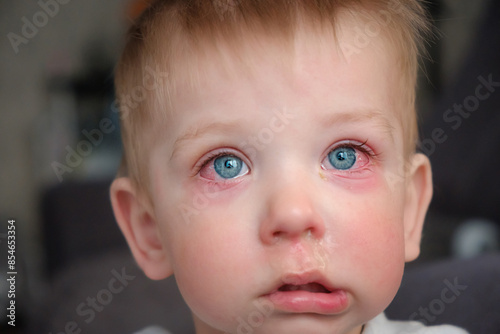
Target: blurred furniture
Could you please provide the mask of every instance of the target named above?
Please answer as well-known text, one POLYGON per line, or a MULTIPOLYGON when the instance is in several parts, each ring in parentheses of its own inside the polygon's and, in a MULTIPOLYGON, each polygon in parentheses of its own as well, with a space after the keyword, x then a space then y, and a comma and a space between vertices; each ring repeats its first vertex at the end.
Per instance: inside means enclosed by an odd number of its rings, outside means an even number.
MULTIPOLYGON (((441 142, 428 143, 422 150, 429 155, 433 168, 435 191, 431 211, 463 219, 472 218, 481 218, 493 221, 500 225, 500 178, 497 167, 500 163, 500 22, 500 2, 489 0, 487 4, 474 39, 464 62, 451 83, 442 88, 434 107, 422 124, 422 139, 431 139, 434 131, 441 129, 445 133, 440 137, 445 139, 441 142)), ((438 63, 444 60, 436 59, 438 63)))
POLYGON ((43 235, 47 258, 47 267, 49 276, 53 277, 58 271, 74 264, 74 263, 93 256, 99 256, 113 250, 120 249, 124 250, 129 249, 115 221, 111 208, 109 193, 110 180, 104 181, 96 181, 80 182, 66 181, 51 188, 43 194, 41 203, 43 226, 43 235))
POLYGON ((419 265, 406 271, 400 289, 393 302, 386 312, 389 318, 403 320, 415 320, 420 321, 428 325, 451 324, 467 329, 471 334, 485 334, 500 333, 500 253, 494 253, 467 260, 446 260, 419 265))
POLYGON ((83 333, 131 334, 148 326, 157 325, 167 329, 174 334, 194 334, 194 328, 192 322, 190 311, 182 299, 173 277, 160 281, 153 281, 147 278, 137 266, 133 260, 129 250, 104 253, 106 254, 75 263, 62 272, 53 280, 51 297, 47 302, 46 306, 40 315, 42 319, 39 327, 34 333, 55 333, 64 332, 66 326, 71 323, 76 328, 81 329, 83 333), (43 327, 43 331, 38 330, 43 327))

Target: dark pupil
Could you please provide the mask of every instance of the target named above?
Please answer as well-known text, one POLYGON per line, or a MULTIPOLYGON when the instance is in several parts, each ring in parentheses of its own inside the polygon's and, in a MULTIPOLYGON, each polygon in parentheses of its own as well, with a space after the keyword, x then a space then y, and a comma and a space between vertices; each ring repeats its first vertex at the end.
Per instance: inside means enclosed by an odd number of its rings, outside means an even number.
POLYGON ((354 149, 349 147, 341 147, 334 150, 330 153, 328 157, 332 166, 339 170, 347 170, 351 168, 355 165, 356 159, 356 153, 354 149))
POLYGON ((242 161, 238 158, 234 156, 229 156, 225 155, 215 159, 214 164, 214 168, 217 173, 222 177, 228 179, 237 177, 241 171, 244 165, 242 161))
POLYGON ((235 160, 231 159, 232 160, 227 160, 225 163, 225 167, 228 169, 236 168, 237 166, 237 162, 236 164, 235 160))
POLYGON ((347 159, 347 155, 346 152, 339 152, 337 155, 337 159, 341 161, 343 161, 347 159))

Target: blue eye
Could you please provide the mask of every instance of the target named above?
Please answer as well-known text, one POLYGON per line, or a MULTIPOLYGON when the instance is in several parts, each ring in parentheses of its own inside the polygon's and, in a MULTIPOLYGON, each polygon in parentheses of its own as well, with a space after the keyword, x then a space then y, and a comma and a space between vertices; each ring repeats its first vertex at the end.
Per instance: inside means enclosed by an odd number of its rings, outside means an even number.
POLYGON ((214 160, 214 169, 217 174, 221 177, 225 179, 230 179, 238 177, 244 166, 244 162, 236 156, 230 155, 225 155, 220 157, 219 157, 214 160))
POLYGON ((351 169, 355 164, 357 159, 356 150, 350 147, 340 147, 335 149, 328 154, 328 158, 330 163, 335 169, 340 170, 346 170, 351 169))

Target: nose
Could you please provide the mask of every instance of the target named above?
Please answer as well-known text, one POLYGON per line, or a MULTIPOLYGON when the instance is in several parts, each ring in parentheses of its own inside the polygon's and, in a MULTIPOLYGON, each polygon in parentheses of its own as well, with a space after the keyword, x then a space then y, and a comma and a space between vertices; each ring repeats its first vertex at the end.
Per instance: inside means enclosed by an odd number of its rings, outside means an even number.
POLYGON ((281 240, 286 239, 295 241, 304 238, 314 238, 318 239, 322 238, 325 232, 325 225, 320 215, 317 211, 313 198, 297 185, 293 187, 289 187, 271 195, 268 200, 264 218, 262 219, 260 229, 260 238, 264 244, 273 244, 281 240))

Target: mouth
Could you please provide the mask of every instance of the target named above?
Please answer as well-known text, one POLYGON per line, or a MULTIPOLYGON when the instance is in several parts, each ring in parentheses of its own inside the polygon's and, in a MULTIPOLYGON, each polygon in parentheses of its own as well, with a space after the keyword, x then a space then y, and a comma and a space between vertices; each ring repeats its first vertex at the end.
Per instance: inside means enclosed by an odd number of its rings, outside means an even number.
POLYGON ((312 283, 302 284, 301 285, 285 284, 279 287, 278 291, 284 292, 297 291, 304 291, 312 293, 330 293, 332 292, 323 285, 319 283, 313 282, 312 283))
POLYGON ((287 313, 299 313, 334 314, 339 314, 346 310, 349 303, 347 293, 344 289, 338 288, 334 288, 328 281, 318 274, 307 274, 303 275, 287 275, 282 278, 275 289, 270 293, 266 295, 273 304, 276 309, 287 313))

